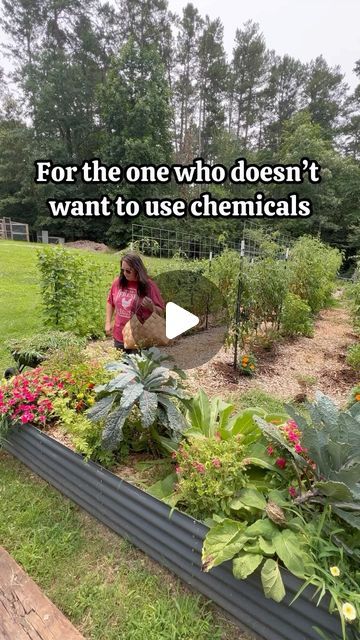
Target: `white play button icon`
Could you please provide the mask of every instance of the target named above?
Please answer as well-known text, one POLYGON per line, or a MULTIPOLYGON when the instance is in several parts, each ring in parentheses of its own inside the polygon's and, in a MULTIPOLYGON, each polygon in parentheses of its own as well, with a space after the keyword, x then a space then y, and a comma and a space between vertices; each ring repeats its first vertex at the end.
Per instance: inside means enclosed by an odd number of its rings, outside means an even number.
POLYGON ((199 318, 185 309, 174 303, 170 302, 166 304, 166 336, 168 339, 172 339, 194 327, 199 323, 199 318))

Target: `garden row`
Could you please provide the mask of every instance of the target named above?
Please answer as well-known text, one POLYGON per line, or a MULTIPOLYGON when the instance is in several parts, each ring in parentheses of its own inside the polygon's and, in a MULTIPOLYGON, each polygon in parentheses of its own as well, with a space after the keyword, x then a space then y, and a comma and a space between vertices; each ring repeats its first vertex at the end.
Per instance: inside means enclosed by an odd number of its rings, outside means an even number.
MULTIPOLYGON (((229 336, 230 343, 236 334, 241 337, 242 347, 248 346, 258 337, 270 343, 280 335, 312 335, 314 314, 329 304, 334 282, 341 263, 340 251, 329 247, 314 238, 302 237, 293 246, 288 260, 279 260, 277 243, 266 240, 259 244, 261 257, 252 262, 233 251, 226 251, 212 260, 186 261, 180 258, 169 261, 160 261, 152 268, 151 277, 155 278, 165 271, 186 271, 184 280, 174 278, 162 281, 162 292, 166 302, 173 300, 199 317, 205 316, 208 311, 209 303, 206 287, 206 278, 216 285, 221 293, 219 299, 211 301, 210 312, 214 315, 223 310, 224 300, 227 308, 227 320, 231 325, 229 336), (197 280, 199 274, 206 277, 197 280)), ((77 255, 61 248, 48 248, 39 252, 39 263, 44 314, 48 326, 55 329, 72 330, 77 334, 96 337, 103 334, 104 303, 107 291, 116 273, 113 265, 96 265, 90 257, 77 255)))
MULTIPOLYGON (((261 408, 250 408, 238 413, 233 405, 217 398, 211 400, 201 391, 193 398, 186 386, 186 375, 172 366, 158 350, 151 349, 138 355, 121 355, 111 362, 87 356, 82 345, 76 342, 70 347, 51 351, 38 367, 14 377, 0 386, 0 432, 12 451, 12 431, 26 441, 27 425, 34 425, 52 435, 54 427, 68 437, 77 451, 111 469, 131 451, 167 457, 172 471, 148 490, 153 496, 203 523, 202 572, 209 573, 220 565, 231 563, 233 575, 242 582, 256 572, 260 578, 265 597, 279 603, 286 597, 284 568, 303 583, 296 597, 310 584, 316 589, 316 604, 327 602, 330 612, 339 616, 342 638, 347 639, 359 638, 360 600, 358 589, 360 570, 359 536, 360 524, 360 402, 350 402, 347 411, 337 410, 329 399, 319 394, 315 404, 298 414, 289 406, 282 413, 270 414, 261 408)), ((135 518, 128 496, 117 519, 121 523, 135 518)), ((139 501, 146 506, 146 494, 139 493, 139 501)), ((264 625, 261 630, 264 638, 274 638, 273 631, 267 637, 264 625)), ((310 627, 305 637, 316 637, 310 627)), ((181 554, 192 564, 184 547, 181 554)), ((292 637, 292 627, 282 637, 292 637)), ((73 465, 68 456, 68 472, 73 465)), ((46 467, 46 455, 41 457, 46 467)), ((156 530, 156 518, 151 525, 156 530)))

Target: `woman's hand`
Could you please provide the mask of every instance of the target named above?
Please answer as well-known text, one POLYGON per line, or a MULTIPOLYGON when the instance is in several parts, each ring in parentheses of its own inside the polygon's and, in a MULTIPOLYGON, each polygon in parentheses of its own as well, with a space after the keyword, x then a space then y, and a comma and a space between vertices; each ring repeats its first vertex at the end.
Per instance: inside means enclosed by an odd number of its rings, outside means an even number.
POLYGON ((105 332, 107 336, 110 336, 112 333, 111 321, 105 323, 105 332))
POLYGON ((141 305, 145 308, 153 312, 155 310, 155 306, 153 302, 150 297, 147 296, 143 298, 141 305))

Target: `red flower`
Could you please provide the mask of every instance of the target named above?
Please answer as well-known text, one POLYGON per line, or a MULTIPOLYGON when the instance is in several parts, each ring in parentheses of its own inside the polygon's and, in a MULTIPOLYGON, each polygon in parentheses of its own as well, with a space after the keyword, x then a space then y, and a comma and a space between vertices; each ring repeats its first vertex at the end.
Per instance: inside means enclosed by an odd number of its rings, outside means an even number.
POLYGON ((269 445, 266 450, 269 456, 272 456, 274 453, 274 448, 270 445, 269 445))
POLYGON ((285 468, 287 463, 285 458, 279 457, 275 462, 275 463, 280 469, 284 469, 285 468))

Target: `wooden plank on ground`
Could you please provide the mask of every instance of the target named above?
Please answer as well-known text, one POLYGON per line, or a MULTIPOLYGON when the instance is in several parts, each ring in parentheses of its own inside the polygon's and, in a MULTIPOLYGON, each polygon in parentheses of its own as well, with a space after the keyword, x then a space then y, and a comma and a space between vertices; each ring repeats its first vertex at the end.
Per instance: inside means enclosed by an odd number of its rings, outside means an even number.
POLYGON ((24 572, 4 549, 0 546, 0 640, 84 640, 83 636, 76 630, 70 622, 44 594, 31 578, 24 572))

